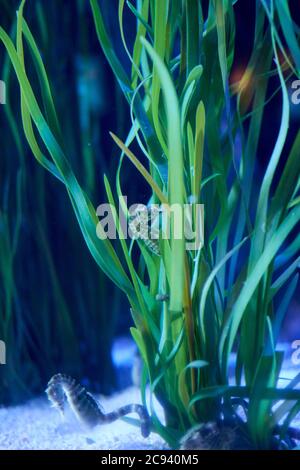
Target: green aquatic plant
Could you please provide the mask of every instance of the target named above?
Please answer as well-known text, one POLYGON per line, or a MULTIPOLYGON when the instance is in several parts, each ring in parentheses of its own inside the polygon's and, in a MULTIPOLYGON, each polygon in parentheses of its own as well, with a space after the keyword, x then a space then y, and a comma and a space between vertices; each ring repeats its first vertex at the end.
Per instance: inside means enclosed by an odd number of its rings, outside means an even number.
POLYGON ((129 73, 118 57, 97 0, 90 0, 97 35, 103 51, 130 106, 132 128, 124 142, 114 134, 110 134, 121 149, 114 188, 105 175, 104 181, 108 202, 117 209, 117 198, 126 213, 122 177, 127 157, 149 186, 149 201, 166 206, 192 204, 191 225, 197 227, 197 213, 204 228, 204 241, 196 251, 186 251, 184 237, 177 238, 172 220, 169 240, 159 239, 159 256, 151 253, 141 239, 133 244, 124 239, 117 211, 113 213, 119 236, 119 247, 106 237, 90 198, 80 184, 64 151, 59 133, 54 103, 38 48, 23 15, 24 0, 18 11, 16 46, 1 27, 0 35, 20 84, 23 128, 33 154, 40 164, 65 185, 85 241, 98 266, 127 295, 135 325, 131 330, 144 364, 141 384, 142 398, 145 403, 146 384, 164 408, 165 423, 159 419, 151 402, 152 429, 175 447, 184 434, 197 423, 218 421, 222 415, 229 420, 235 418, 254 448, 271 448, 275 432, 289 446, 288 429, 300 406, 299 374, 282 389, 278 385, 284 356, 276 347, 288 305, 297 288, 300 257, 299 225, 300 219, 299 193, 300 185, 300 131, 287 153, 290 106, 286 80, 288 74, 297 76, 300 53, 298 42, 299 30, 292 18, 287 0, 257 1, 252 53, 241 78, 233 83, 231 79, 236 43, 235 9, 240 2, 231 0, 210 0, 206 10, 202 1, 139 0, 135 3, 118 0, 118 17, 121 40, 128 57, 129 73), (274 146, 258 187, 254 179, 265 108, 275 95, 281 97, 281 117, 279 131, 274 132, 274 146), (31 84, 23 49, 23 39, 30 49, 40 81, 41 99, 31 84), (127 41, 123 18, 125 9, 136 18, 136 35, 132 44, 127 41), (134 140, 139 144, 134 154, 129 148, 134 140), (277 89, 270 95, 268 85, 271 80, 277 89), (195 211, 198 203, 204 204, 204 213, 195 211), (234 356, 232 377, 229 370, 230 359, 234 356))
MULTIPOLYGON (((111 322, 107 322, 105 311, 105 298, 99 306, 99 297, 103 298, 110 282, 93 263, 78 229, 74 222, 74 214, 64 189, 30 158, 31 153, 22 130, 18 85, 9 57, 1 46, 0 55, 1 79, 6 83, 6 104, 0 106, 0 122, 2 141, 0 173, 0 338, 6 345, 7 359, 5 367, 0 367, 0 404, 17 403, 44 391, 46 382, 51 374, 61 369, 80 377, 89 377, 92 389, 109 392, 116 386, 110 351, 120 300, 118 293, 114 294, 114 304, 109 303, 111 322), (96 359, 101 365, 101 378, 95 366, 96 359), (99 342, 99 330, 103 336, 99 342)), ((85 89, 92 79, 83 68, 86 56, 91 55, 86 32, 83 27, 77 37, 76 52, 71 36, 72 25, 68 18, 73 16, 84 17, 80 1, 72 3, 64 15, 66 23, 63 34, 60 38, 48 24, 58 24, 59 10, 53 2, 34 1, 28 15, 38 40, 53 88, 58 85, 66 90, 56 97, 56 111, 64 110, 64 145, 73 156, 72 165, 76 168, 87 191, 96 198, 101 198, 101 188, 95 186, 96 175, 105 163, 101 161, 101 146, 92 146, 89 142, 96 143, 93 119, 98 120, 101 113, 98 102, 92 107, 85 102, 85 89), (72 77, 56 74, 57 67, 64 72, 66 66, 75 71, 72 77), (64 53, 57 59, 57 50, 62 51, 61 40, 63 44, 64 53), (80 96, 77 90, 77 81, 80 85, 80 96), (84 111, 79 111, 84 100, 84 111)), ((16 12, 20 0, 0 0, 1 24, 15 38, 16 26, 16 12)), ((33 66, 31 80, 34 87, 39 82, 33 66)), ((95 82, 98 75, 93 67, 95 82)), ((108 175, 112 170, 106 165, 108 175)))

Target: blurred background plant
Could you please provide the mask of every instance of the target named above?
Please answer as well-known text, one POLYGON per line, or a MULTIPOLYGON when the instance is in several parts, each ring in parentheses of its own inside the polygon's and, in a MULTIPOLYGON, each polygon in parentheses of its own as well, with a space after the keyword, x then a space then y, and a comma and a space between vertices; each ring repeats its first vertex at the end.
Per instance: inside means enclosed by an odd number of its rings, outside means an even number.
MULTIPOLYGON (((0 368, 0 403, 14 403, 43 391, 50 375, 60 370, 86 379, 93 389, 108 393, 116 386, 111 357, 111 342, 116 329, 118 313, 121 309, 122 296, 96 266, 85 247, 65 191, 55 179, 48 178, 44 170, 28 157, 31 152, 21 129, 20 98, 9 58, 2 47, 0 53, 2 77, 6 84, 7 102, 0 110, 2 141, 0 181, 0 336, 7 344, 7 365, 0 368), (106 293, 109 289, 112 294, 109 300, 106 293)), ((28 18, 35 32, 50 81, 62 127, 63 144, 86 191, 96 201, 103 201, 103 191, 98 176, 105 172, 109 175, 114 166, 109 157, 113 145, 107 135, 112 126, 122 133, 126 127, 124 116, 124 101, 106 62, 99 57, 99 47, 93 31, 92 18, 89 13, 90 25, 86 16, 89 6, 83 1, 69 2, 61 16, 61 1, 50 2, 38 1, 32 2, 28 18)), ((16 11, 20 2, 0 0, 1 24, 14 37, 16 33, 16 11)), ((30 73, 32 83, 38 86, 38 76, 32 67, 30 73)), ((123 312, 123 324, 128 324, 129 313, 123 312)))
MULTIPOLYGON (((30 32, 34 27, 26 14, 30 29, 23 18, 23 1, 18 14, 17 34, 10 33, 16 47, 4 30, 0 28, 0 39, 4 43, 21 89, 22 124, 30 147, 37 160, 65 185, 87 245, 100 268, 128 298, 135 326, 131 330, 144 363, 141 387, 144 402, 147 382, 163 407, 166 421, 162 423, 151 408, 153 428, 173 446, 196 423, 234 417, 255 448, 271 448, 275 429, 288 447, 287 430, 300 407, 299 374, 282 388, 277 387, 282 373, 283 354, 277 347, 288 306, 298 291, 298 270, 300 258, 299 155, 300 135, 296 126, 292 127, 288 82, 299 75, 299 28, 289 1, 253 1, 251 11, 252 25, 243 62, 239 39, 245 20, 245 2, 227 0, 195 1, 139 0, 134 4, 119 0, 108 19, 106 3, 90 0, 98 40, 130 107, 132 126, 130 130, 111 122, 112 136, 122 151, 121 158, 111 157, 110 164, 97 170, 96 157, 91 161, 89 145, 92 129, 87 123, 87 110, 97 104, 97 96, 82 101, 77 113, 67 112, 74 95, 64 97, 51 74, 51 58, 40 52, 30 32), (114 205, 125 193, 130 202, 151 202, 204 204, 204 246, 195 252, 185 252, 185 240, 176 240, 171 222, 171 241, 160 239, 160 256, 154 256, 140 240, 132 245, 123 240, 115 244, 97 237, 101 233, 94 207, 99 201, 94 188, 100 186, 98 175, 103 175, 107 200, 114 205), (132 191, 132 166, 125 167, 125 163, 136 167, 142 178, 135 180, 141 189, 132 191), (54 100, 49 91, 47 74, 53 83, 54 100), (229 367, 234 350, 237 355, 230 374, 229 367), (36 69, 39 85, 32 76, 32 63, 36 69), (55 114, 66 128, 61 134, 55 114), (23 37, 29 47, 24 60, 23 37), (156 295, 168 295, 163 303, 156 295), (241 420, 240 407, 244 410, 245 421, 241 420), (117 171, 110 170, 118 164, 117 171)), ((72 312, 61 316, 65 321, 60 331, 74 339, 74 325, 88 314, 74 314, 74 299, 63 304, 72 306, 72 312)), ((25 181, 23 146, 17 139, 11 148, 20 147, 20 169, 16 197, 11 203, 21 211, 22 197, 18 197, 25 181)), ((21 222, 16 221, 12 237, 5 238, 12 260, 21 222)), ((9 295, 15 287, 9 262, 5 262, 5 284, 9 295)), ((104 325, 88 321, 88 330, 94 327, 95 342, 100 344, 104 325)), ((60 298, 53 303, 55 311, 68 290, 60 284, 60 298)), ((52 272, 51 259, 58 260, 60 256, 50 251, 46 273, 52 272)), ((71 363, 77 365, 78 342, 74 340, 71 363)), ((68 52, 58 50, 52 68, 57 71, 57 57, 69 57, 68 52)), ((99 293, 88 291, 86 302, 99 300, 99 293)), ((77 2, 77 19, 89 2, 77 2)), ((91 61, 81 61, 79 70, 90 70, 91 61)), ((76 264, 81 267, 83 254, 76 251, 76 264)), ((87 84, 79 80, 79 89, 83 93, 87 84)), ((60 227, 67 227, 64 205, 64 216, 60 227)), ((89 357, 97 358, 90 344, 89 357)), ((197 226, 195 209, 191 225, 197 226)), ((18 327, 24 323, 18 318, 15 323, 18 327)), ((70 212, 70 227, 75 225, 70 212)), ((66 48, 67 39, 59 44, 66 48)), ((39 244, 44 237, 38 232, 39 244)), ((108 298, 104 292, 100 302, 108 298)))

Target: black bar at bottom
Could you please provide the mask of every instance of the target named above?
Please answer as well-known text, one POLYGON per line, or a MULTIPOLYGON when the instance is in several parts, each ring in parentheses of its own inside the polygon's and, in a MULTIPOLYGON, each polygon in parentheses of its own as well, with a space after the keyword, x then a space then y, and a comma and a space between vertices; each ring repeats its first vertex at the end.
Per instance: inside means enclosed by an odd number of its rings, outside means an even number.
POLYGON ((195 466, 207 464, 219 464, 222 469, 224 466, 238 464, 240 468, 249 467, 253 467, 258 464, 279 465, 285 468, 289 463, 292 465, 300 463, 300 453, 297 451, 175 451, 149 451, 145 450, 141 451, 100 451, 1 451, 0 456, 1 466, 3 463, 15 465, 17 463, 22 465, 39 464, 62 464, 82 467, 83 470, 87 470, 95 468, 99 466, 120 465, 129 468, 138 468, 139 466, 152 465, 176 466, 181 465, 185 467, 195 466))

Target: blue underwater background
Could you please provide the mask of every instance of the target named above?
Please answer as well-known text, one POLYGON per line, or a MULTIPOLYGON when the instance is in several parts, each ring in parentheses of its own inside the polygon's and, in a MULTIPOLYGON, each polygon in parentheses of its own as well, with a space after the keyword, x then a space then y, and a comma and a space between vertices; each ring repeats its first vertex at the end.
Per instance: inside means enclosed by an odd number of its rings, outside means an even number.
MULTIPOLYGON (((21 128, 18 84, 11 71, 8 90, 11 112, 17 126, 14 132, 9 122, 6 105, 0 106, 1 150, 0 167, 0 338, 6 342, 6 364, 0 366, 0 404, 15 404, 42 393, 49 378, 60 370, 77 378, 92 391, 108 394, 126 387, 132 382, 131 370, 135 359, 136 349, 128 330, 133 324, 127 299, 99 270, 86 247, 65 189, 57 180, 48 176, 32 157, 21 128)), ((111 70, 99 46, 94 27, 89 2, 69 0, 31 1, 26 11, 26 18, 39 44, 43 60, 46 65, 63 131, 63 142, 75 173, 91 199, 99 204, 105 201, 103 174, 114 177, 117 166, 118 152, 109 134, 111 130, 117 135, 126 136, 131 126, 128 107, 111 70)), ((249 58, 254 24, 254 2, 239 1, 236 8, 237 46, 232 75, 238 79, 249 58)), ((255 169, 255 183, 258 188, 274 145, 274 136, 280 124, 281 112, 280 96, 276 96, 266 107, 258 152, 258 163, 255 169)), ((280 337, 289 358, 292 353, 291 343, 300 338, 300 294, 298 288, 289 306, 289 311, 280 337)), ((125 163, 121 182, 126 191, 129 201, 147 204, 150 195, 148 187, 130 164, 125 163)), ((119 33, 116 9, 117 1, 101 0, 101 6, 108 29, 120 59, 125 68, 129 66, 119 33)), ((19 0, 0 0, 1 24, 7 31, 13 31, 15 16, 19 0)), ((287 149, 292 144, 300 123, 300 106, 292 105, 287 149)), ((124 25, 128 43, 134 40, 134 17, 126 9, 124 25)), ((3 77, 7 63, 4 48, 0 47, 0 68, 3 77)), ((33 83, 38 84, 34 69, 27 71, 33 83)), ((277 84, 271 81, 269 93, 276 89, 277 84)), ((238 157, 240 141, 235 142, 238 157)), ((278 170, 278 176, 284 165, 284 158, 278 170)), ((138 147, 133 145, 132 149, 139 153, 138 147)))

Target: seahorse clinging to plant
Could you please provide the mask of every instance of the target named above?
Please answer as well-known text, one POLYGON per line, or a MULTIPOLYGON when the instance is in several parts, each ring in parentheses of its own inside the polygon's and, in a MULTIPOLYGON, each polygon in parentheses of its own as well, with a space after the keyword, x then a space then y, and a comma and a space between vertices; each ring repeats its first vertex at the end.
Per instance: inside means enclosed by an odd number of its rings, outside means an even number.
POLYGON ((97 401, 84 387, 71 377, 60 373, 53 376, 49 382, 46 391, 48 398, 55 407, 63 414, 66 399, 79 420, 85 424, 91 427, 101 424, 106 424, 111 423, 120 418, 128 414, 134 413, 138 413, 141 423, 141 432, 143 437, 147 437, 150 433, 150 418, 146 409, 143 405, 137 404, 131 404, 123 406, 115 411, 105 414, 97 401))
POLYGON ((129 227, 134 238, 141 240, 148 248, 151 252, 158 256, 160 255, 159 242, 158 244, 159 237, 160 211, 158 207, 154 205, 147 207, 141 204, 136 207, 134 211, 130 214, 129 219, 129 227))

